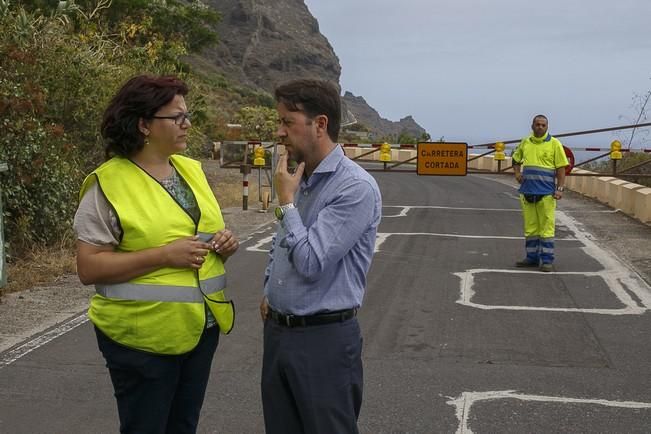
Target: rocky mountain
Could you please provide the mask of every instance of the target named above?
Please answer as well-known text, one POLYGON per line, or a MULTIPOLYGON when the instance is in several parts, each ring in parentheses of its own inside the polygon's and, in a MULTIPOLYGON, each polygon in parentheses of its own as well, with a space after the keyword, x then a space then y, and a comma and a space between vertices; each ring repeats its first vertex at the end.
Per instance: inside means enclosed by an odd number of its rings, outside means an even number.
POLYGON ((214 0, 206 2, 221 13, 223 19, 216 28, 220 41, 218 45, 205 53, 227 77, 246 85, 272 92, 276 85, 293 77, 319 77, 339 83, 341 68, 339 60, 327 39, 320 33, 318 23, 302 0, 214 0))
POLYGON ((366 102, 364 98, 360 96, 356 96, 347 90, 342 99, 349 111, 353 113, 358 122, 364 125, 372 132, 374 137, 383 137, 392 136, 397 137, 404 132, 409 134, 417 138, 426 132, 410 115, 403 118, 397 122, 391 121, 381 117, 379 113, 366 102))
MULTIPOLYGON (((339 82, 341 67, 337 56, 327 38, 320 33, 318 21, 310 12, 303 0, 205 0, 206 4, 220 12, 222 19, 216 30, 221 42, 203 53, 202 64, 208 64, 231 80, 249 87, 271 93, 277 85, 289 79, 314 77, 339 82)), ((344 98, 344 124, 356 118, 371 130, 374 135, 383 136, 390 134, 398 134, 405 129, 418 135, 425 131, 409 115, 398 123, 385 120, 361 98, 347 92, 344 98)))

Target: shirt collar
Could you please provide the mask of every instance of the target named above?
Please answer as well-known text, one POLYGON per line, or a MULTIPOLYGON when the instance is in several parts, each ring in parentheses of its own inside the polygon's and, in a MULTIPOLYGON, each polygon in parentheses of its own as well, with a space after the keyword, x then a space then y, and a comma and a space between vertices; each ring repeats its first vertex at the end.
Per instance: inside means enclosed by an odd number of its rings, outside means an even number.
POLYGON ((321 173, 334 172, 342 159, 344 157, 344 153, 340 145, 336 145, 334 149, 322 160, 316 168, 313 173, 321 173))
POLYGON ((322 160, 310 176, 308 179, 304 173, 301 183, 305 188, 311 185, 313 179, 318 178, 313 175, 318 174, 335 172, 340 162, 345 155, 343 150, 341 146, 336 145, 334 149, 322 160))
POLYGON ((530 136, 530 140, 534 143, 541 144, 539 143, 547 142, 551 140, 551 136, 548 132, 544 137, 537 138, 533 133, 530 136))

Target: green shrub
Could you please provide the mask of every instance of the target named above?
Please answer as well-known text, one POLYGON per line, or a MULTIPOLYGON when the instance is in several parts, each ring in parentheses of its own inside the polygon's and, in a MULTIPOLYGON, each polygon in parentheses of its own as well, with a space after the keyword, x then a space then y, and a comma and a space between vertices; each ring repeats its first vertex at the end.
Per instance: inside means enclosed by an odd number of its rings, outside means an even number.
MULTIPOLYGON (((101 13, 91 19, 88 13, 78 8, 57 12, 51 11, 45 16, 10 5, 6 0, 0 0, 0 144, 0 161, 8 162, 9 170, 1 175, 3 208, 10 255, 19 255, 32 243, 51 244, 70 234, 72 218, 77 205, 77 193, 84 176, 103 160, 103 148, 99 134, 102 113, 112 95, 127 78, 141 72, 180 75, 194 89, 193 79, 187 75, 187 67, 178 60, 188 49, 184 40, 167 39, 157 32, 152 20, 144 18, 134 27, 123 28, 121 33, 109 32, 101 13)), ((206 112, 207 102, 200 94, 193 98, 192 93, 189 102, 195 115, 188 153, 195 156, 203 155, 204 145, 210 141, 201 130, 209 121, 206 112)), ((122 22, 135 25, 136 18, 122 22)), ((164 15, 161 8, 155 12, 164 15)))

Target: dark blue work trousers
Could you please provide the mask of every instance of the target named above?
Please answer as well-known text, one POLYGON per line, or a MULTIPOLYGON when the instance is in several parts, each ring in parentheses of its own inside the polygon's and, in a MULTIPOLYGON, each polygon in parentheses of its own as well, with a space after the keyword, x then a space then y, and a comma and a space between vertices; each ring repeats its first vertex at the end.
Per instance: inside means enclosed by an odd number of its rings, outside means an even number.
POLYGON ((219 328, 215 326, 205 330, 198 345, 189 353, 174 356, 153 354, 128 348, 111 340, 95 327, 99 348, 105 359, 114 388, 118 406, 121 433, 183 434, 196 432, 212 361, 219 339, 219 328))
POLYGON ((267 318, 264 327, 264 351, 261 386, 266 434, 336 434, 358 433, 357 420, 361 409, 363 388, 362 339, 359 324, 355 317, 347 321, 315 326, 289 328, 267 318))

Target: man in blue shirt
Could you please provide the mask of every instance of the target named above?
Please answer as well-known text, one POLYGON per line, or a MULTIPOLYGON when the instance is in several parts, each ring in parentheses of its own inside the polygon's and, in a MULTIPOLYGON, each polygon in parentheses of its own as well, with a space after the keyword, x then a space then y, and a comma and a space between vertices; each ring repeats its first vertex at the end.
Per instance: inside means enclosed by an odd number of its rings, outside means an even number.
POLYGON ((362 303, 368 273, 374 251, 377 227, 381 218, 381 196, 375 180, 363 169, 345 156, 337 141, 341 115, 339 91, 332 83, 314 80, 296 80, 278 87, 275 93, 279 118, 278 135, 287 152, 280 158, 274 178, 280 205, 275 211, 279 222, 265 275, 264 295, 260 308, 264 324, 264 351, 261 388, 266 430, 267 434, 308 433, 358 433, 357 420, 361 408, 363 384, 361 353, 362 339, 356 315, 362 303), (292 174, 288 169, 288 159, 299 164, 292 174))

